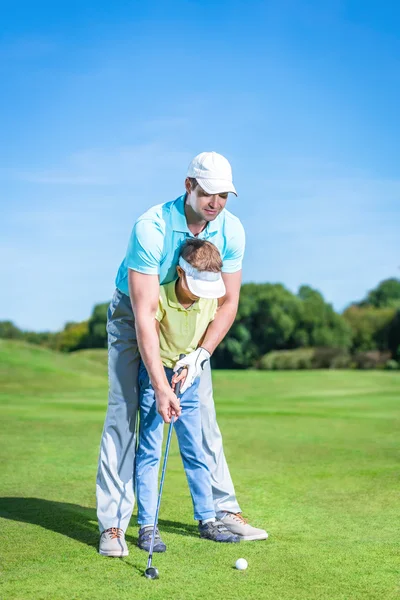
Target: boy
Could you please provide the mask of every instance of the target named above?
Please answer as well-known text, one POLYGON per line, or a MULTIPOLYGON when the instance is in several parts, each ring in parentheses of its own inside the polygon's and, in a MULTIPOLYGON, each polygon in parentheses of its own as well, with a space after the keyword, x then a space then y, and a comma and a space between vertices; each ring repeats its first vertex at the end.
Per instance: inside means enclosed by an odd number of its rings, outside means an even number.
MULTIPOLYGON (((191 237, 182 247, 177 268, 178 279, 160 287, 159 307, 156 316, 160 341, 160 353, 167 377, 173 387, 187 375, 185 371, 178 375, 172 371, 181 353, 188 354, 199 347, 209 324, 214 318, 218 307, 218 298, 225 296, 225 287, 221 274, 222 260, 217 248, 207 241, 191 237)), ((198 391, 199 377, 181 396, 181 413, 174 425, 194 507, 194 518, 199 521, 200 536, 217 542, 240 542, 240 537, 230 532, 221 521, 217 521, 213 501, 210 475, 203 452, 198 391)), ((164 421, 157 412, 155 394, 142 361, 139 371, 140 422, 139 443, 136 460, 136 484, 138 504, 138 522, 140 526, 138 544, 141 549, 149 550, 153 528, 157 501, 159 464, 161 455, 164 421)), ((156 529, 154 552, 164 552, 166 548, 156 529)))

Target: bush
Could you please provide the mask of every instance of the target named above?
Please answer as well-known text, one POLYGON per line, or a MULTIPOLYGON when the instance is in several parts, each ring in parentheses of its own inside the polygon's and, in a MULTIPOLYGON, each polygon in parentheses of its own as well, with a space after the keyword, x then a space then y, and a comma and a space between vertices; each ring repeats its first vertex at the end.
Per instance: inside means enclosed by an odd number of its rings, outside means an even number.
POLYGON ((271 370, 326 369, 331 368, 335 369, 350 368, 351 358, 349 352, 341 348, 323 348, 304 348, 292 350, 273 351, 263 356, 258 363, 258 368, 262 370, 271 370))
POLYGON ((312 360, 314 352, 314 348, 302 348, 300 349, 292 350, 272 351, 262 357, 258 364, 258 368, 262 370, 287 370, 308 369, 312 368, 312 360))
POLYGON ((385 364, 385 369, 388 370, 398 370, 400 367, 399 363, 395 360, 393 359, 389 359, 385 364))
POLYGON ((383 368, 390 359, 390 352, 368 351, 370 352, 360 352, 354 355, 353 359, 355 364, 355 367, 359 369, 370 369, 383 368))
POLYGON ((312 368, 317 369, 340 369, 349 368, 351 361, 351 357, 348 351, 342 348, 319 347, 314 349, 314 353, 312 361, 312 368))

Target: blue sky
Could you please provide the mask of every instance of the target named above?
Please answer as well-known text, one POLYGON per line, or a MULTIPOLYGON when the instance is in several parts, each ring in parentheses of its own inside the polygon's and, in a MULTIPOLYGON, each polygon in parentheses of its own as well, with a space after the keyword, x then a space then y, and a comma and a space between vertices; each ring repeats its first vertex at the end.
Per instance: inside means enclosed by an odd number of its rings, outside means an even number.
POLYGON ((239 198, 229 199, 228 208, 242 219, 247 232, 247 250, 244 265, 244 281, 281 282, 294 292, 304 282, 320 290, 338 311, 386 277, 399 276, 400 192, 400 131, 398 111, 400 104, 400 4, 396 2, 356 1, 207 1, 91 2, 41 2, 2 3, 0 50, 0 279, 0 320, 11 319, 22 328, 59 330, 66 321, 87 319, 95 303, 106 301, 113 295, 115 273, 124 255, 134 220, 149 206, 175 198, 182 193, 186 168, 194 154, 212 149, 226 155, 232 163, 239 198))

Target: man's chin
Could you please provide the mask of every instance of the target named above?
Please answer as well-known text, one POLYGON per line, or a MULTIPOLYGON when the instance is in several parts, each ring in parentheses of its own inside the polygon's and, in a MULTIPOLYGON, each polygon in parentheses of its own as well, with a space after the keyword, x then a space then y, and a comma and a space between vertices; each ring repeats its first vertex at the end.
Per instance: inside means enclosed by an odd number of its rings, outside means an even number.
POLYGON ((203 214, 205 220, 208 222, 215 220, 220 213, 216 212, 217 213, 212 214, 205 212, 203 214))

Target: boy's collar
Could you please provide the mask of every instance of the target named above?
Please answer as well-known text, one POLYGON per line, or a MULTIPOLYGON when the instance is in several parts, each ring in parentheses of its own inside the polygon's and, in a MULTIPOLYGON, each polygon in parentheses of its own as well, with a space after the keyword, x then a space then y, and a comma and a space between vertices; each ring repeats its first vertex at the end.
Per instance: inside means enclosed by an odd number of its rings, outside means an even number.
POLYGON ((177 280, 175 280, 166 285, 166 293, 168 305, 173 308, 185 311, 185 310, 193 310, 199 313, 200 309, 200 303, 201 299, 196 301, 187 309, 182 306, 178 300, 175 288, 177 280))

